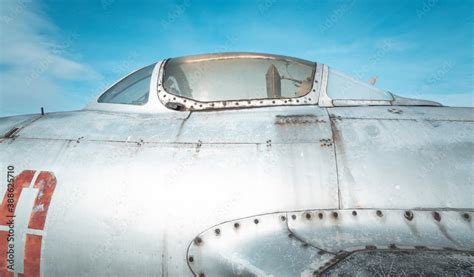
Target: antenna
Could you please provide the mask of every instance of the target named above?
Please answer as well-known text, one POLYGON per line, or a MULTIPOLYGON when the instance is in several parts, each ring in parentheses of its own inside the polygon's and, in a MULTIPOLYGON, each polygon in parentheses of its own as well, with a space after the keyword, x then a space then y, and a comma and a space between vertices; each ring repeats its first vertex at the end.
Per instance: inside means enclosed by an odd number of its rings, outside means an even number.
POLYGON ((369 84, 373 86, 373 84, 374 86, 378 78, 375 74, 374 76, 371 77, 369 81, 369 84))

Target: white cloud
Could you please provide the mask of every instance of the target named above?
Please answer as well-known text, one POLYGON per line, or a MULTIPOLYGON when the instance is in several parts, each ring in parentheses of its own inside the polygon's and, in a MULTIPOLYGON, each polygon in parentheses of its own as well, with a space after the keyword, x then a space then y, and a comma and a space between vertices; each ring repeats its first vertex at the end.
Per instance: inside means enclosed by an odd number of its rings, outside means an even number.
POLYGON ((1 36, 0 53, 0 116, 11 114, 13 111, 23 113, 30 113, 38 111, 40 106, 44 106, 52 110, 57 110, 70 107, 72 99, 68 100, 68 92, 57 80, 95 80, 101 77, 94 70, 87 65, 71 59, 68 55, 80 36, 74 32, 64 35, 60 31, 42 11, 38 4, 30 0, 8 0, 0 2, 0 32, 1 36))

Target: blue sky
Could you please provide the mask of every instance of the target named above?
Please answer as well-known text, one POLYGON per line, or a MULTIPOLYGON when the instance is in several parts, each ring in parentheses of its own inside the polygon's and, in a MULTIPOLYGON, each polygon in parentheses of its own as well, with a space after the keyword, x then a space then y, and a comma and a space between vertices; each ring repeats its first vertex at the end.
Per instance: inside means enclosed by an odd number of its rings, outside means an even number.
POLYGON ((377 86, 403 96, 437 100, 449 106, 474 106, 474 34, 473 1, 444 1, 440 0, 400 1, 352 0, 345 1, 275 0, 237 1, 194 1, 70 0, 0 0, 0 116, 39 112, 41 105, 48 111, 72 110, 84 107, 90 99, 117 79, 137 68, 165 58, 192 54, 231 51, 248 51, 281 54, 321 62, 366 81, 375 74, 378 78, 377 86))

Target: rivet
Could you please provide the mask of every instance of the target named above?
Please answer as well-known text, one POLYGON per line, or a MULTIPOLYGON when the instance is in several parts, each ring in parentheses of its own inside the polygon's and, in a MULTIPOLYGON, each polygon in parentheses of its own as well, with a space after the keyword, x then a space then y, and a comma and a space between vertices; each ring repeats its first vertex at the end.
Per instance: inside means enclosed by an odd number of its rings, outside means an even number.
POLYGON ((466 221, 470 221, 470 215, 468 213, 464 213, 463 216, 463 217, 466 221))
POLYGON ((377 216, 382 217, 383 215, 382 211, 378 210, 376 212, 377 216))
POLYGON ((289 233, 288 236, 289 238, 293 238, 293 234, 291 233, 289 233))
POLYGON ((260 104, 263 104, 263 101, 260 101, 260 104))
POLYGON ((308 98, 309 101, 311 101, 311 98, 308 98))
POLYGON ((332 213, 333 217, 337 219, 338 217, 338 213, 336 212, 334 212, 332 213))
POLYGON ((202 243, 202 239, 200 237, 196 237, 194 241, 196 245, 200 245, 198 244, 202 243))
POLYGON ((194 262, 194 260, 193 256, 190 256, 188 260, 190 261, 188 262, 194 262))
POLYGON ((405 211, 404 216, 407 220, 411 221, 412 220, 414 216, 412 212, 408 210, 409 211, 405 211))
POLYGON ((294 221, 296 219, 296 215, 293 215, 291 216, 294 221))
POLYGON ((349 254, 346 251, 340 250, 335 257, 334 256, 335 261, 339 260, 347 256, 349 254))
POLYGON ((285 221, 286 219, 286 217, 284 216, 282 216, 280 217, 281 221, 285 221))
POLYGON ((214 230, 216 235, 219 235, 220 234, 220 230, 221 229, 217 228, 214 230))
POLYGON ((273 104, 275 104, 275 101, 272 101, 273 104))
POLYGON ((297 103, 299 103, 299 100, 296 100, 297 103))
POLYGON ((235 223, 234 224, 234 228, 239 228, 240 226, 241 225, 237 222, 235 223))
POLYGON ((367 245, 365 248, 368 250, 375 250, 378 248, 376 246, 372 245, 367 245))
POLYGON ((238 101, 237 103, 236 101, 235 105, 239 105, 238 101))
POLYGON ((185 99, 182 101, 185 103, 188 101, 185 99))
POLYGON ((355 216, 357 216, 357 211, 352 211, 352 215, 355 216))
POLYGON ((397 249, 397 246, 394 244, 390 244, 389 247, 391 249, 397 249))
POLYGON ((173 97, 173 100, 176 100, 176 97, 173 97))
POLYGON ((323 217, 323 213, 318 213, 319 220, 320 219, 324 218, 323 217))
POLYGON ((439 222, 440 220, 441 222, 441 216, 438 212, 434 211, 436 212, 433 212, 433 216, 435 220, 439 222))
POLYGON ((254 223, 257 224, 259 223, 259 220, 258 219, 254 219, 254 223))
POLYGON ((199 273, 199 277, 205 277, 205 274, 203 273, 199 273))
POLYGON ((200 104, 199 107, 202 107, 202 104, 200 104))
POLYGON ((306 213, 305 217, 306 215, 306 219, 310 220, 311 219, 311 215, 308 211, 308 213, 306 213))
POLYGON ((301 246, 305 247, 305 248, 309 246, 308 243, 305 243, 301 246))

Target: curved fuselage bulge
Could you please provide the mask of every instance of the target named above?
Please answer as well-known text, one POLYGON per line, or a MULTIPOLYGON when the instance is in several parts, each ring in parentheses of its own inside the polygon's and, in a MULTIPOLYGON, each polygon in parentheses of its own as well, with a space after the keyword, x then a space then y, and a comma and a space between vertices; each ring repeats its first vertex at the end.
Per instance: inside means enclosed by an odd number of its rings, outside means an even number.
MULTIPOLYGON (((314 106, 279 107, 191 113, 186 119, 172 114, 143 115, 84 111, 48 114, 40 118, 32 118, 10 138, 3 138, 0 143, 3 181, 8 164, 14 166, 16 173, 26 170, 47 171, 54 173, 57 181, 44 228, 41 257, 41 272, 43 276, 60 275, 148 275, 165 274, 180 276, 191 274, 186 259, 187 247, 198 234, 213 226, 229 220, 272 212, 317 209, 403 209, 426 208, 473 209, 473 171, 474 116, 472 109, 435 107, 371 107, 322 108, 314 106)), ((4 130, 22 124, 23 120, 1 119, 0 125, 4 130)), ((2 183, 2 194, 6 189, 6 184, 2 183)))

